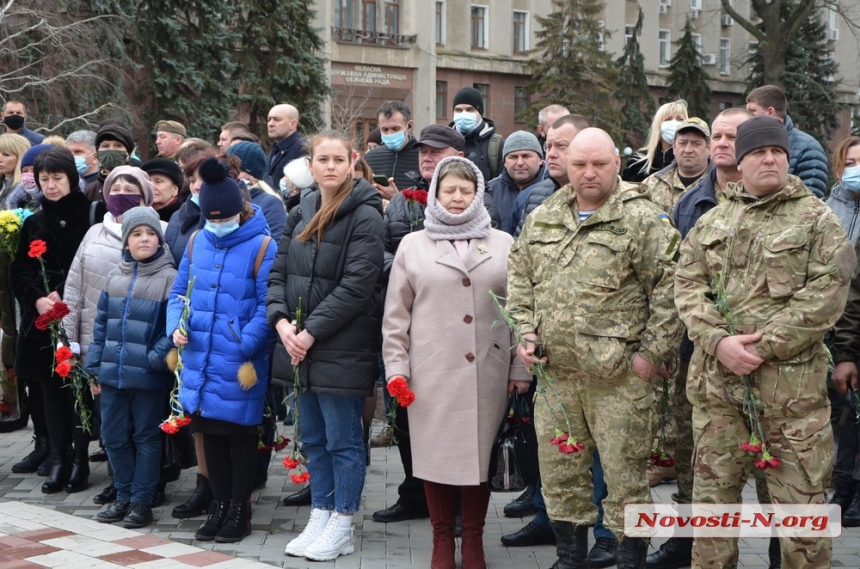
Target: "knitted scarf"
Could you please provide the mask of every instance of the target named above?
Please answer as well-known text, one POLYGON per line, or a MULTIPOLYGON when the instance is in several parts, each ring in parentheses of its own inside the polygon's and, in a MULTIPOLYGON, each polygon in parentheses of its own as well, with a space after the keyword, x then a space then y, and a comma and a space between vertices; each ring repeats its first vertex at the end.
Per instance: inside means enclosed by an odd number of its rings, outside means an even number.
POLYGON ((424 228, 428 237, 433 240, 464 240, 487 237, 491 229, 491 219, 484 205, 483 198, 485 189, 483 177, 480 170, 470 160, 457 156, 445 158, 438 163, 428 191, 427 204, 425 212, 424 228), (439 173, 443 165, 453 161, 460 161, 466 164, 474 171, 477 178, 476 194, 472 202, 462 213, 452 214, 440 205, 436 197, 439 173))

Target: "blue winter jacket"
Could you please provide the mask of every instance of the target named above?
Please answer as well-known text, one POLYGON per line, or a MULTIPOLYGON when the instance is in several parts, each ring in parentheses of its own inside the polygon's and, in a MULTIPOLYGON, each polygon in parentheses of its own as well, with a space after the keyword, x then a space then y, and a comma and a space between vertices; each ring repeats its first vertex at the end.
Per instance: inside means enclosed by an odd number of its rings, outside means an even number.
POLYGON ((188 240, 193 232, 203 228, 205 224, 205 220, 201 214, 199 206, 192 201, 189 197, 175 213, 171 217, 167 227, 164 233, 164 239, 168 246, 177 266, 180 264, 186 248, 188 240))
POLYGON ((792 119, 787 115, 785 119, 785 126, 789 135, 790 150, 789 163, 789 173, 798 176, 809 189, 819 198, 823 198, 827 189, 829 173, 827 156, 820 143, 810 135, 794 127, 792 119))
POLYGON ((173 344, 165 335, 165 318, 167 299, 176 277, 176 271, 172 255, 162 248, 155 259, 148 262, 137 262, 126 249, 119 265, 108 274, 105 289, 100 296, 93 334, 93 339, 86 356, 85 369, 97 378, 99 384, 121 389, 169 390, 173 383, 173 375, 167 370, 166 357, 173 344))
POLYGON ((519 219, 514 213, 517 201, 519 196, 544 180, 545 166, 542 162, 541 167, 532 184, 521 190, 510 176, 505 167, 500 175, 487 183, 486 190, 491 196, 501 218, 501 230, 513 235, 517 227, 514 221, 519 219))
POLYGON ((249 189, 250 196, 252 202, 260 207, 263 213, 270 230, 271 237, 277 242, 282 236, 287 219, 287 214, 285 205, 282 199, 265 191, 257 185, 249 189))
POLYGON ((270 239, 255 280, 254 266, 265 237, 269 235, 268 226, 260 207, 253 205, 255 214, 234 232, 221 238, 204 229, 197 234, 191 246, 192 260, 186 248, 170 298, 167 311, 167 334, 170 338, 179 325, 184 302, 178 297, 186 295, 190 278, 196 279, 190 295, 191 307, 188 342, 183 353, 182 387, 180 391, 180 401, 186 413, 246 425, 255 425, 261 423, 268 382, 267 344, 271 335, 266 319, 267 279, 275 257, 278 242, 270 239), (258 377, 256 384, 246 391, 238 381, 239 368, 250 360, 258 377))

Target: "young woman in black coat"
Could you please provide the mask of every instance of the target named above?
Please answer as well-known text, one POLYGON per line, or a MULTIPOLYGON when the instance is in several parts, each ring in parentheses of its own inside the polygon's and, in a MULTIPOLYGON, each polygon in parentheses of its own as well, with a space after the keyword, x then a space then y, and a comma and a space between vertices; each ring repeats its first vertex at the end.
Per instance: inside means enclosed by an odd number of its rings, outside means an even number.
POLYGON ((13 293, 20 304, 21 322, 16 351, 15 374, 26 381, 37 381, 41 384, 52 457, 52 469, 42 488, 43 493, 53 493, 64 489, 68 492, 79 492, 87 487, 89 471, 88 460, 89 434, 83 431, 79 417, 75 411, 73 391, 65 387, 65 381, 53 372, 53 348, 49 331, 35 328, 36 317, 49 311, 55 303, 62 300, 65 280, 77 250, 89 227, 90 202, 80 190, 78 174, 72 154, 66 148, 55 148, 44 152, 37 157, 34 166, 35 180, 43 194, 40 211, 25 220, 21 229, 19 246, 10 270, 13 293), (39 259, 27 255, 33 240, 43 240, 48 248, 43 255, 49 288, 46 292, 39 259), (74 452, 68 452, 74 439, 74 452))

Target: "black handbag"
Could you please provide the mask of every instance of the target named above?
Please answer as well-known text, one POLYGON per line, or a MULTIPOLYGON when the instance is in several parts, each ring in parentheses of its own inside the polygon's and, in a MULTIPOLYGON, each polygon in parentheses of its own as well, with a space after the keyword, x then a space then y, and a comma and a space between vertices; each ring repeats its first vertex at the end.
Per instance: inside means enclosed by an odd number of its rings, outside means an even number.
POLYGON ((521 397, 515 389, 511 394, 505 415, 491 450, 487 487, 492 492, 520 492, 539 478, 539 472, 537 448, 537 438, 534 424, 532 420, 531 406, 526 398, 521 397))

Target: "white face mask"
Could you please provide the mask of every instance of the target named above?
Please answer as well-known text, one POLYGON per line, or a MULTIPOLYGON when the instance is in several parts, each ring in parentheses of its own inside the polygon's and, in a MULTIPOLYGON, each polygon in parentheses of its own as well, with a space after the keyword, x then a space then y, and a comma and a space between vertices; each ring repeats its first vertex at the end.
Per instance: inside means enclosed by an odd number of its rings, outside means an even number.
POLYGON ((666 120, 661 125, 661 135, 664 141, 671 145, 674 141, 675 135, 679 125, 680 125, 680 121, 674 120, 666 120))

